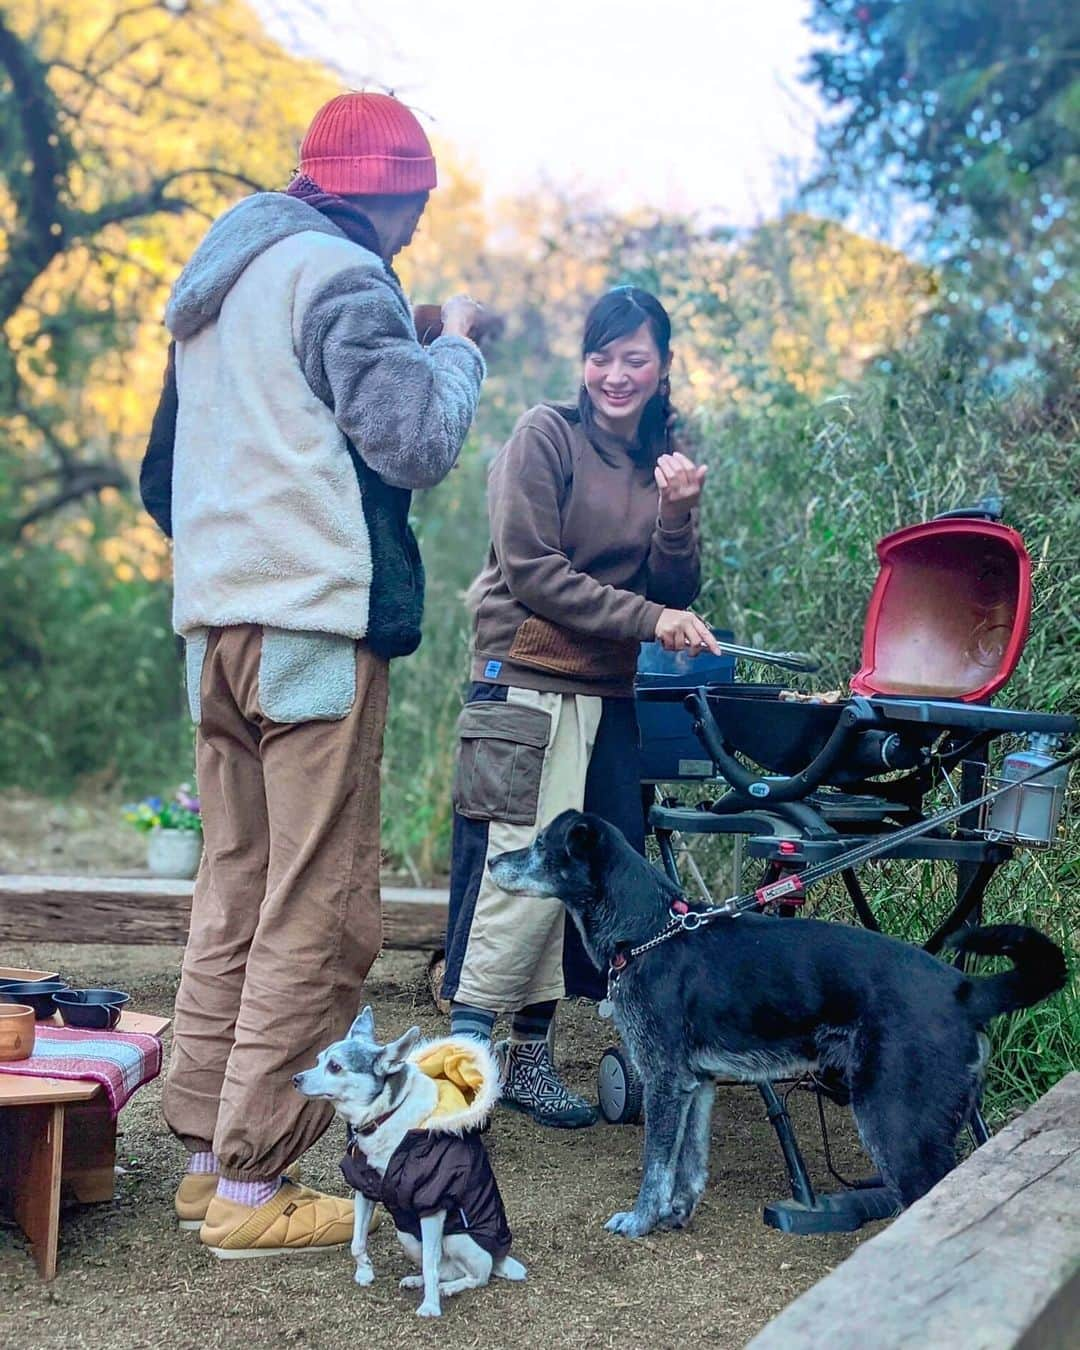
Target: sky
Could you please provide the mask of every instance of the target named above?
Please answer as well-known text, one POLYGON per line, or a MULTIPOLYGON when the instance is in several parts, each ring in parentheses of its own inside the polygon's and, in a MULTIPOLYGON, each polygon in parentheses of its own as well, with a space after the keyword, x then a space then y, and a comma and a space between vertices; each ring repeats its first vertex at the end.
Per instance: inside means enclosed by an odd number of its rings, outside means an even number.
POLYGON ((420 114, 428 132, 453 145, 493 197, 516 194, 546 183, 595 196, 614 209, 648 206, 693 213, 741 227, 771 216, 811 158, 820 102, 797 78, 815 38, 804 24, 811 0, 414 0, 255 0, 274 35, 289 47, 331 62, 353 87, 388 87, 420 114))

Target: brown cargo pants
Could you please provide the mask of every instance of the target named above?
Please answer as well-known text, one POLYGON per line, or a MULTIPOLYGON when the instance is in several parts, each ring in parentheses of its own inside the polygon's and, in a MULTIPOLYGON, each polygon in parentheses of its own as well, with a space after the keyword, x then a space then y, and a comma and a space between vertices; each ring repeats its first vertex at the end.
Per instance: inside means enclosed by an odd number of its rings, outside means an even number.
POLYGON ((304 1099, 292 1086, 291 1075, 313 1064, 319 1051, 345 1033, 358 1008, 362 983, 381 946, 380 863, 380 769, 388 690, 388 664, 358 645, 354 707, 342 720, 276 723, 263 716, 258 697, 262 628, 250 625, 211 630, 203 664, 196 758, 206 846, 194 893, 190 931, 176 1003, 173 1045, 163 1102, 167 1124, 191 1152, 214 1149, 224 1177, 251 1181, 276 1176, 318 1139, 333 1118, 330 1105, 304 1099))

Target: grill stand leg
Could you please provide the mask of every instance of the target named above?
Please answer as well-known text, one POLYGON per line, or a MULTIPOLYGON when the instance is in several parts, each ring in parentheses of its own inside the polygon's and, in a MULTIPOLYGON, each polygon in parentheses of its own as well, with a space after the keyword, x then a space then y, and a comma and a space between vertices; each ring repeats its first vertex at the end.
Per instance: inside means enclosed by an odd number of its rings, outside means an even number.
POLYGON ((671 831, 659 828, 654 831, 664 870, 670 880, 681 889, 682 884, 676 861, 671 831))
POLYGON ((787 1167, 793 1198, 766 1204, 763 1213, 763 1223, 782 1232, 799 1235, 855 1231, 867 1223, 893 1216, 899 1208, 895 1198, 880 1182, 869 1182, 848 1190, 825 1194, 815 1194, 786 1108, 771 1083, 758 1083, 769 1119, 775 1129, 787 1167))
MULTIPOLYGON (((965 924, 978 925, 982 920, 982 903, 985 892, 996 868, 1013 857, 1013 850, 1001 845, 988 849, 986 860, 978 864, 957 864, 957 902, 953 912, 926 944, 929 951, 937 952, 948 936, 965 924)), ((984 791, 988 755, 985 746, 961 766, 961 801, 972 801, 984 791)), ((969 1120, 968 1127, 976 1148, 989 1141, 990 1133, 980 1109, 976 1106, 969 1120)), ((970 815, 959 818, 957 832, 977 830, 979 814, 974 810, 970 815)), ((961 956, 961 967, 967 964, 961 956)))
POLYGON ((786 1108, 770 1082, 757 1084, 765 1105, 767 1116, 775 1131, 786 1163, 793 1200, 803 1207, 813 1208, 816 1199, 807 1168, 798 1146, 791 1120, 786 1108))
POLYGON ((973 1111, 968 1126, 976 1147, 980 1147, 990 1139, 990 1133, 980 1109, 976 1107, 973 1111))
POLYGON ((842 870, 841 875, 857 916, 864 927, 872 931, 880 932, 880 926, 871 908, 859 881, 854 871, 850 868, 842 870))

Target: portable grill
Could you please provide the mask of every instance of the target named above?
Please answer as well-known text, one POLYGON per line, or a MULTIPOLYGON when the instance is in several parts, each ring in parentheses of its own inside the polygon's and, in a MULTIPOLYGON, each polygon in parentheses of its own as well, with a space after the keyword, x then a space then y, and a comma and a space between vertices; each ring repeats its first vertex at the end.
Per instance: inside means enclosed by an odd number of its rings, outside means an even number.
MULTIPOLYGON (((999 520, 999 510, 988 504, 899 530, 878 543, 880 570, 869 601, 859 670, 850 680, 850 695, 825 702, 791 694, 780 684, 736 684, 727 673, 696 672, 657 674, 658 654, 646 651, 636 689, 645 784, 694 780, 721 788, 719 795, 688 807, 667 799, 651 806, 649 818, 667 874, 681 887, 675 839, 693 835, 731 835, 763 866, 765 887, 847 854, 855 845, 877 841, 881 858, 936 860, 957 865, 954 906, 925 945, 934 952, 964 923, 977 920, 989 880, 1023 843, 1049 842, 986 829, 977 808, 890 848, 887 837, 926 819, 925 799, 942 792, 954 803, 974 802, 986 789, 989 744, 1001 736, 1018 736, 1051 748, 1078 731, 1077 718, 990 706, 989 700, 1012 675, 1026 642, 1031 603, 1031 563, 1020 535, 999 520)), ((758 1085, 785 1156, 793 1198, 765 1206, 765 1223, 788 1232, 850 1231, 892 1212, 892 1201, 879 1180, 830 1195, 815 1193, 787 1112, 772 1083, 758 1085)), ((600 1104, 608 1120, 633 1119, 641 1108, 635 1073, 621 1050, 611 1049, 600 1064, 600 1104)), ((852 866, 840 872, 859 920, 871 929, 881 929, 852 866)), ((777 909, 789 917, 803 898, 798 885, 777 909)), ((843 1085, 813 1081, 816 1092, 843 1100, 843 1085)), ((978 1113, 971 1126, 978 1144, 988 1136, 978 1113)))

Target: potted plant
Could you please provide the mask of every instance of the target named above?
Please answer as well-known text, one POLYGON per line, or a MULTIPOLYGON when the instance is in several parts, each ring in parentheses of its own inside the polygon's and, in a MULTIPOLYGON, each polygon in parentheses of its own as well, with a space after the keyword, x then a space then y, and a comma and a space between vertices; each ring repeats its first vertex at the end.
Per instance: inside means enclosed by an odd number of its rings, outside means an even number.
POLYGON ((199 798, 191 792, 191 784, 182 784, 169 800, 156 796, 123 807, 125 820, 148 836, 147 864, 152 875, 164 878, 193 878, 198 870, 202 852, 202 827, 199 798))

